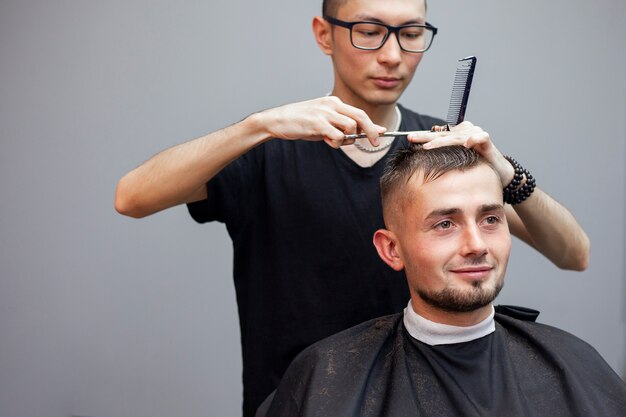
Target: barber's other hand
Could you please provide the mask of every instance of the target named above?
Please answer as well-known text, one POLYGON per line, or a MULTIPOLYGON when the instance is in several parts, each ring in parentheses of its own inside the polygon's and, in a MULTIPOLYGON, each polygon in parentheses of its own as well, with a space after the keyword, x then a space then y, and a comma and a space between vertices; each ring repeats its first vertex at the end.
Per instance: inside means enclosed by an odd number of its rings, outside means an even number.
POLYGON ((355 141, 343 139, 345 134, 365 133, 373 146, 378 146, 379 140, 379 135, 385 132, 386 128, 373 123, 366 113, 362 110, 344 103, 336 97, 328 96, 307 101, 290 104, 262 111, 254 115, 270 137, 288 140, 302 139, 307 140, 323 140, 330 146, 334 148, 353 143, 355 141))
POLYGON ((408 135, 408 141, 416 143, 423 143, 423 149, 432 149, 445 146, 456 145, 460 145, 473 149, 488 161, 498 173, 503 187, 509 184, 513 178, 514 174, 514 169, 492 142, 488 133, 481 128, 468 121, 465 121, 460 124, 451 128, 450 131, 434 131, 408 135))

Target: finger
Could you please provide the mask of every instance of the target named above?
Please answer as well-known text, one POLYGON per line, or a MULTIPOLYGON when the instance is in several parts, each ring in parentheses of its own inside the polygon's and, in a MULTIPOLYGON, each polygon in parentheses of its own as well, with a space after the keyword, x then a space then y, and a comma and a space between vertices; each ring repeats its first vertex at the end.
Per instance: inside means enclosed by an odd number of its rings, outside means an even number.
POLYGON ((425 149, 431 149, 446 146, 457 145, 461 145, 469 148, 489 142, 489 135, 479 127, 474 125, 469 122, 463 122, 462 124, 455 126, 449 131, 443 131, 437 126, 432 127, 437 131, 423 132, 417 132, 409 135, 408 138, 411 142, 419 143, 423 143, 425 149))
POLYGON ((357 121, 350 117, 334 110, 330 110, 325 113, 321 116, 322 121, 330 127, 335 128, 339 130, 344 134, 356 134, 359 130, 359 126, 357 121))
POLYGON ((333 111, 323 115, 315 122, 319 125, 315 128, 323 138, 333 141, 343 141, 346 134, 352 134, 357 132, 358 127, 356 122, 348 117, 333 111))
POLYGON ((343 144, 345 140, 345 135, 343 126, 336 126, 330 121, 326 121, 319 129, 319 134, 324 141, 330 146, 337 149, 343 144))
POLYGON ((434 132, 443 132, 450 131, 450 125, 448 124, 444 125, 436 125, 432 126, 431 131, 434 132))
POLYGON ((479 131, 481 132, 474 133, 468 137, 466 143, 467 143, 467 147, 472 148, 484 147, 486 145, 490 142, 490 137, 488 133, 484 131, 479 131))
POLYGON ((343 139, 331 139, 326 137, 323 139, 326 144, 335 149, 339 149, 342 145, 344 141, 343 139))
POLYGON ((448 146, 459 145, 464 146, 466 145, 466 141, 464 137, 453 135, 449 135, 447 136, 443 136, 432 140, 426 143, 424 143, 423 148, 426 149, 433 149, 448 146))
POLYGON ((463 132, 463 134, 459 133, 451 134, 434 139, 428 142, 423 145, 424 149, 432 149, 447 146, 459 145, 468 148, 474 148, 481 154, 489 147, 490 141, 488 134, 484 130, 476 133, 470 134, 463 132))
POLYGON ((408 134, 407 138, 410 142, 417 143, 424 143, 429 142, 438 138, 450 135, 450 132, 443 132, 422 131, 418 132, 408 134))
POLYGON ((363 133, 365 133, 368 139, 373 146, 378 146, 379 142, 379 135, 387 130, 382 126, 376 125, 363 110, 357 108, 340 102, 337 107, 338 112, 348 117, 357 123, 358 129, 363 133))

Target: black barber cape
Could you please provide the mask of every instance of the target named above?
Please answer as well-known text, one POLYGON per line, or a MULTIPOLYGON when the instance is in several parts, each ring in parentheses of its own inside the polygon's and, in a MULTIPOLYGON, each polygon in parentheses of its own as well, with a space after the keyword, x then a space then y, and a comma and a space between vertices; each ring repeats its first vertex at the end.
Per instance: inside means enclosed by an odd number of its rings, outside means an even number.
POLYGON ((284 376, 272 400, 266 401, 257 414, 269 417, 316 417, 383 416, 387 417, 432 416, 472 417, 477 416, 581 416, 626 417, 626 385, 590 345, 568 333, 550 326, 516 319, 502 314, 495 314, 495 332, 471 342, 430 346, 411 337, 404 326, 401 313, 369 321, 321 341, 304 350, 293 362, 284 376))

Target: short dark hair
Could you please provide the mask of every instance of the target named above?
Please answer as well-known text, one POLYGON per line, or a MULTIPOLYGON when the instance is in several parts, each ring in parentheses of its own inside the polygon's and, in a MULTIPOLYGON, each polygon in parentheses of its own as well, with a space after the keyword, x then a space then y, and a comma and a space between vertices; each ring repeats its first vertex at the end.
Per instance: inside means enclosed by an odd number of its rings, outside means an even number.
POLYGON ((380 181, 383 212, 386 224, 389 220, 389 216, 393 210, 392 201, 398 192, 402 191, 402 195, 407 196, 406 190, 402 188, 418 173, 422 174, 425 182, 434 180, 447 172, 455 170, 464 171, 487 162, 473 150, 460 145, 449 146, 426 150, 419 144, 412 143, 408 147, 396 151, 389 159, 386 164, 384 173, 380 181))
POLYGON ((323 0, 322 9, 322 15, 324 16, 328 16, 335 17, 339 8, 340 7, 345 4, 348 0, 323 0))
MULTIPOLYGON (((323 0, 322 9, 322 15, 327 16, 336 17, 338 9, 350 0, 323 0)), ((424 0, 426 10, 427 8, 427 0, 424 0)))

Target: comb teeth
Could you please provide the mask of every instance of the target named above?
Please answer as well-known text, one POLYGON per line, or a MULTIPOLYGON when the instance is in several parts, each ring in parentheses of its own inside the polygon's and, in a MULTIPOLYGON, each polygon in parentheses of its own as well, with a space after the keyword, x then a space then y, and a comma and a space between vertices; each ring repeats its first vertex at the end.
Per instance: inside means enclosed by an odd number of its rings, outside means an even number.
POLYGON ((460 59, 456 71, 446 122, 449 126, 454 126, 460 123, 464 120, 465 112, 469 95, 475 67, 476 63, 476 57, 471 56, 466 58, 460 59))

